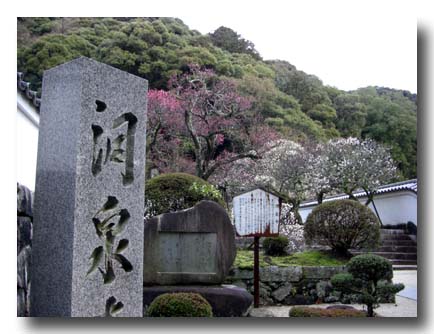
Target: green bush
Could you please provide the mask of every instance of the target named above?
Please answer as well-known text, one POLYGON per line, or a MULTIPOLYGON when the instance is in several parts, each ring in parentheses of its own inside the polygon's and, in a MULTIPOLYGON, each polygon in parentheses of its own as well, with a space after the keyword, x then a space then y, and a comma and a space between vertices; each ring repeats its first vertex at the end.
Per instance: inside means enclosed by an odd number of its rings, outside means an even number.
POLYGON ((404 288, 404 284, 394 284, 390 282, 393 277, 393 272, 391 263, 386 259, 380 256, 372 254, 364 254, 352 258, 346 265, 348 273, 334 275, 330 280, 334 288, 344 293, 352 294, 356 302, 362 303, 367 306, 368 316, 372 318, 374 308, 378 306, 380 300, 389 298, 404 288))
POLYGON ((268 237, 264 239, 263 244, 264 253, 267 255, 274 256, 281 256, 286 255, 286 253, 285 249, 288 245, 288 238, 284 236, 280 236, 276 237, 268 237))
POLYGON ((333 250, 340 254, 347 254, 349 249, 373 249, 379 246, 380 238, 380 224, 374 213, 367 207, 356 201, 350 200, 341 200, 323 203, 314 208, 307 218, 305 225, 304 234, 307 245, 308 244, 316 243, 322 245, 330 246, 333 250))
POLYGON ((300 307, 292 307, 289 313, 289 317, 366 317, 366 312, 358 310, 352 309, 327 309, 311 307, 300 307))
POLYGON ((169 173, 158 176, 147 181, 145 187, 145 215, 149 218, 164 213, 186 209, 193 206, 202 200, 212 200, 225 207, 223 199, 220 193, 214 186, 200 178, 189 174, 181 173, 169 173))
POLYGON ((200 294, 194 293, 166 293, 156 297, 147 310, 147 315, 151 317, 212 317, 213 315, 211 306, 206 299, 203 298, 200 294))
POLYGON ((393 277, 393 269, 392 264, 388 260, 383 257, 373 254, 364 254, 353 257, 347 264, 347 270, 354 278, 363 280, 364 281, 371 281, 375 284, 381 280, 391 280, 393 277))

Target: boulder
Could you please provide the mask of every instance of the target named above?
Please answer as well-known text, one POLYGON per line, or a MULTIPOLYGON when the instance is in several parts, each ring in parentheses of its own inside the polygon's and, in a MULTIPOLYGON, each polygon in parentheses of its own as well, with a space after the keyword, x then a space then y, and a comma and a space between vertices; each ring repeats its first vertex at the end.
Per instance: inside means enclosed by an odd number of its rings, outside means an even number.
POLYGON ((219 284, 223 282, 236 256, 235 239, 234 230, 228 215, 223 207, 212 201, 202 201, 191 208, 176 212, 163 214, 152 218, 145 222, 144 235, 144 285, 207 284, 219 284))
POLYGON ((288 283, 280 287, 272 293, 272 297, 279 302, 283 301, 288 295, 290 295, 292 288, 292 284, 288 283))

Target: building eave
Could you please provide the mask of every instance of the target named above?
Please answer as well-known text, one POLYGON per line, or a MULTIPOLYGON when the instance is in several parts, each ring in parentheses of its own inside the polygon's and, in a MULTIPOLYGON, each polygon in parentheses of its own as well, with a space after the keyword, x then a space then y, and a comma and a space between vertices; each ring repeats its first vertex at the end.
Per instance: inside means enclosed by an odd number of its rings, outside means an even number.
MULTIPOLYGON (((375 193, 375 195, 379 195, 397 192, 411 192, 417 195, 417 179, 413 179, 404 181, 390 184, 379 187, 375 193)), ((324 199, 323 202, 326 202, 336 200, 348 199, 350 197, 346 194, 341 193, 337 195, 331 196, 324 199)), ((306 202, 301 203, 300 208, 310 207, 319 204, 316 200, 304 201, 306 202)), ((364 190, 360 190, 353 193, 354 197, 359 198, 365 198, 368 196, 364 190)))

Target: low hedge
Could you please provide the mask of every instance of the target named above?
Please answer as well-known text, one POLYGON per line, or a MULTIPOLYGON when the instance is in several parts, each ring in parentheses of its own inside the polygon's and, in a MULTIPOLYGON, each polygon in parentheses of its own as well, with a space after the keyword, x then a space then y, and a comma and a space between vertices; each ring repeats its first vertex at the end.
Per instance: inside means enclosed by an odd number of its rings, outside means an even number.
POLYGON ((159 296, 151 303, 147 311, 147 315, 151 317, 212 317, 213 315, 211 306, 206 299, 199 294, 195 293, 166 293, 159 296))
POLYGON ((366 312, 354 309, 327 309, 315 307, 300 307, 292 307, 289 313, 289 317, 330 317, 334 318, 339 317, 365 317, 367 316, 366 312))

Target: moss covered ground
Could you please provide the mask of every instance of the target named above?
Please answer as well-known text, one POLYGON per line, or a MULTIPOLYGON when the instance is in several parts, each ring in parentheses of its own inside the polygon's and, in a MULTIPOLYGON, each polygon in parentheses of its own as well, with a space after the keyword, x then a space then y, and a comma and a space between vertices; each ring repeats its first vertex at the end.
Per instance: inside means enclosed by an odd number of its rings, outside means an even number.
MULTIPOLYGON (((270 266, 272 265, 281 267, 292 266, 337 266, 346 264, 347 260, 333 256, 330 252, 320 251, 315 251, 306 251, 283 256, 268 256, 260 252, 260 267, 270 266)), ((253 269, 253 250, 237 250, 237 255, 233 266, 242 269, 253 269)))

